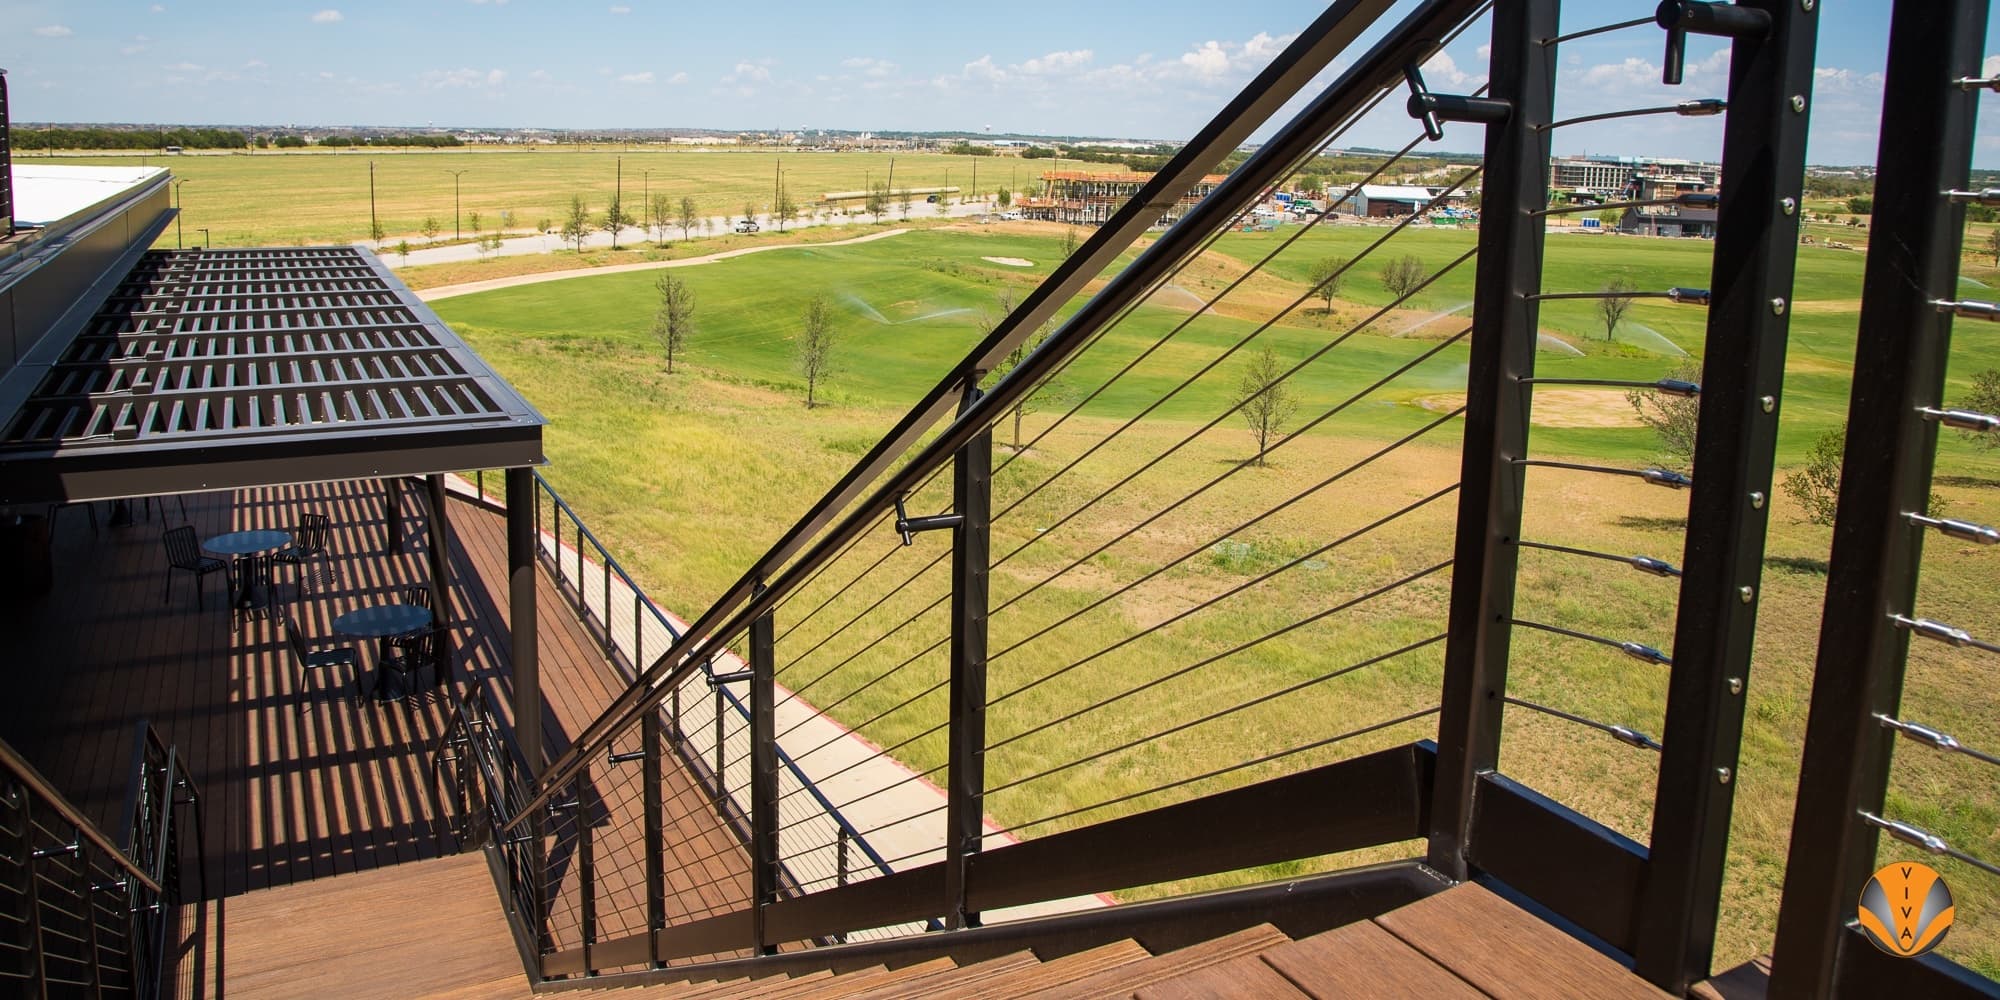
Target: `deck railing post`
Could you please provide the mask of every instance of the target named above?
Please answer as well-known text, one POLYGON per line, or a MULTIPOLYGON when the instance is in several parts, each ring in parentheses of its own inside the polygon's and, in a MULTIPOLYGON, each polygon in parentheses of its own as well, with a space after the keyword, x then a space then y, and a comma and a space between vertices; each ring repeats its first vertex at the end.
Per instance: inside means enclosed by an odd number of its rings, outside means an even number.
POLYGON ((1989 16, 1987 0, 1898 0, 1891 15, 1877 169, 1841 486, 1827 576, 1826 598, 1770 979, 1771 997, 1819 997, 1847 993, 1837 975, 1845 925, 1856 917, 1856 900, 1877 859, 1878 830, 1859 815, 1883 809, 1895 736, 1877 717, 1898 718, 1910 633, 1895 626, 1889 615, 1915 616, 1924 532, 1906 517, 1928 506, 1939 426, 1919 411, 1943 406, 1953 318, 1934 303, 1957 300, 1964 211, 1941 193, 1967 189, 1980 94, 1957 81, 1982 77, 1982 45, 1989 16))
POLYGON ((1818 16, 1817 7, 1792 0, 1744 0, 1736 6, 1769 14, 1769 32, 1733 40, 1702 384, 1684 557, 1647 869, 1634 958, 1638 974, 1677 995, 1708 974, 1712 957, 1755 626, 1783 382, 1818 16))
POLYGON ((642 717, 641 734, 643 745, 642 771, 645 832, 642 848, 645 852, 645 876, 649 965, 661 966, 658 933, 666 927, 664 856, 666 849, 664 830, 662 722, 658 711, 652 711, 642 717))
POLYGON ((1524 484, 1522 468, 1514 462, 1527 454, 1531 389, 1520 381, 1534 374, 1545 226, 1537 212, 1546 207, 1556 48, 1542 41, 1558 34, 1557 0, 1499 0, 1492 14, 1490 97, 1511 104, 1509 120, 1487 126, 1461 478, 1428 853, 1429 864, 1456 880, 1468 877, 1473 792, 1481 774, 1497 768, 1510 646, 1524 484))
POLYGON ((768 613, 755 619, 750 627, 751 772, 751 851, 755 936, 754 946, 762 954, 776 954, 776 944, 767 937, 764 908, 777 901, 779 858, 778 848, 777 769, 774 718, 775 634, 774 616, 768 613))
POLYGON ((711 680, 714 697, 715 757, 714 778, 716 802, 719 808, 727 796, 725 771, 726 767, 725 740, 725 695, 720 684, 711 680))
POLYGON ((590 770, 587 766, 579 773, 575 787, 575 798, 569 807, 576 827, 581 918, 581 944, 583 955, 584 975, 589 976, 597 974, 592 958, 597 935, 597 897, 595 847, 589 808, 585 800, 586 791, 590 785, 590 770))
MULTIPOLYGON (((946 835, 946 925, 951 928, 979 927, 979 914, 967 907, 966 871, 969 858, 980 851, 983 837, 983 813, 989 549, 992 454, 992 434, 989 427, 961 448, 954 459, 954 509, 961 519, 953 534, 948 727, 948 765, 946 835)), ((961 413, 979 398, 978 373, 967 380, 961 413)))

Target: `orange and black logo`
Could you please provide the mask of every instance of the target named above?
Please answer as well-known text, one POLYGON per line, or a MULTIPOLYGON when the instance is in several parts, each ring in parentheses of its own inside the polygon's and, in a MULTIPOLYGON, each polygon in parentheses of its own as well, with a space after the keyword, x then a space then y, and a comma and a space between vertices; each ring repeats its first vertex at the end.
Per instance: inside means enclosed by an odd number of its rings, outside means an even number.
POLYGON ((1889 954, 1901 957, 1915 957, 1931 951, 1943 941, 1955 918, 1955 907, 1951 892, 1937 871, 1921 863, 1899 862, 1883 868, 1871 877, 1862 891, 1858 910, 1860 927, 1874 944, 1889 954))

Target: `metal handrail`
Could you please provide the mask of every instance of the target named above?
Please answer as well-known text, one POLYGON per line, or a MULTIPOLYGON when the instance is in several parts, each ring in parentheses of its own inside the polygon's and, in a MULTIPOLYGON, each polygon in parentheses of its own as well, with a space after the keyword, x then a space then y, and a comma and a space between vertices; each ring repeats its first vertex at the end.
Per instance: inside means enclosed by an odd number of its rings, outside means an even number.
POLYGON ((1313 151, 1329 126, 1354 114, 1381 89, 1399 84, 1405 66, 1419 64, 1440 48, 1437 38, 1484 7, 1482 0, 1428 0, 1399 23, 1172 227, 1167 230, 984 395, 964 408, 907 462, 895 463, 978 381, 1180 200, 1193 183, 1284 103, 1296 95, 1390 5, 1384 0, 1340 0, 1316 21, 1081 247, 1067 259, 920 401, 895 428, 626 690, 544 772, 527 808, 508 823, 510 830, 548 801, 648 708, 652 693, 678 684, 718 651, 725 638, 745 630, 882 515, 920 480, 941 468, 971 439, 1003 418, 1019 401, 1132 305, 1212 231, 1238 216, 1299 157, 1313 151), (855 504, 871 482, 875 490, 855 504))
POLYGON ((163 893, 164 889, 156 878, 129 856, 125 850, 115 845, 101 830, 9 745, 0 740, 0 769, 9 773, 32 794, 45 802, 84 839, 110 859, 126 874, 154 893, 163 893))

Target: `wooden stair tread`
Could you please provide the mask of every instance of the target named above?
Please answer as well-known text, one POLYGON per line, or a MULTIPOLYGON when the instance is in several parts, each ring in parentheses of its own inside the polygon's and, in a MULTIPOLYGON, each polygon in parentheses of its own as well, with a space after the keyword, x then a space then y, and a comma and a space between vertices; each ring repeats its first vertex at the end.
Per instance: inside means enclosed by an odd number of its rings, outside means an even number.
POLYGON ((894 969, 878 967, 868 970, 859 970, 841 975, 834 982, 815 984, 817 988, 810 994, 815 998, 851 998, 898 984, 956 970, 960 967, 949 957, 940 957, 894 969))
POLYGON ((1764 1000, 1768 991, 1772 957, 1767 954, 1750 960, 1696 984, 1690 991, 1690 996, 1698 1000, 1764 1000))
POLYGON ((1042 996, 1049 998, 1082 998, 1130 994, 1145 986, 1164 981, 1197 969, 1261 951, 1288 942, 1289 938, 1270 924, 1264 924, 1097 973, 1044 992, 1042 996))
POLYGON ((1633 975, 1627 968, 1478 885, 1467 882, 1377 917, 1375 922, 1479 990, 1491 995, 1524 998, 1589 996, 1603 1000, 1659 1000, 1669 995, 1633 975))
POLYGON ((1019 969, 1040 964, 1030 951, 1022 951, 999 956, 985 961, 893 983, 862 993, 852 995, 851 1000, 883 1000, 906 997, 932 997, 941 989, 947 986, 980 982, 1019 969))
POLYGON ((1270 949, 1259 957, 1304 993, 1323 1000, 1340 997, 1366 996, 1386 1000, 1479 1000, 1485 995, 1373 922, 1362 921, 1270 949))
POLYGON ((1254 954, 1193 970, 1182 975, 1141 988, 1136 994, 1137 1000, 1207 1000, 1211 998, 1241 998, 1245 1000, 1303 1000, 1308 996, 1254 954))
POLYGON ((787 995, 789 991, 818 984, 834 978, 835 974, 829 970, 818 970, 794 977, 772 976, 744 978, 709 984, 707 988, 685 992, 692 984, 667 984, 624 988, 611 996, 634 998, 638 1000, 740 1000, 753 997, 760 998, 787 995))
POLYGON ((1065 984, 1102 971, 1150 958, 1152 954, 1131 938, 1066 955, 981 981, 955 986, 935 994, 936 1000, 989 1000, 1030 995, 1065 984))

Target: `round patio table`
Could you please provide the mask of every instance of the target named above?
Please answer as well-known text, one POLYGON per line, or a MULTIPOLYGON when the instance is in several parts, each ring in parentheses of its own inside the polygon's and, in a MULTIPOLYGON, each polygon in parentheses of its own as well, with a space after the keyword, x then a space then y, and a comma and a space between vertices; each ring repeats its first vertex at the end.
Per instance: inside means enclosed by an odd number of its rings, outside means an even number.
POLYGON ((232 596, 232 607, 246 611, 261 609, 269 604, 268 589, 261 574, 262 562, 256 556, 288 546, 294 540, 291 534, 281 530, 262 529, 232 532, 211 537, 202 542, 203 551, 233 558, 236 589, 232 596))
MULTIPOLYGON (((339 634, 360 638, 370 638, 385 641, 378 643, 376 672, 377 678, 371 692, 380 700, 383 693, 382 662, 386 657, 386 639, 422 629, 432 621, 431 610, 418 605, 387 603, 357 609, 338 616, 331 623, 331 629, 339 634)), ((415 683, 414 674, 410 680, 413 687, 415 683)))

